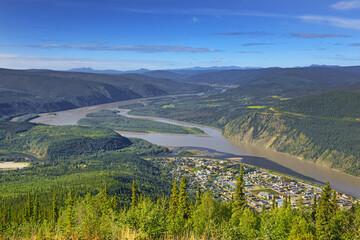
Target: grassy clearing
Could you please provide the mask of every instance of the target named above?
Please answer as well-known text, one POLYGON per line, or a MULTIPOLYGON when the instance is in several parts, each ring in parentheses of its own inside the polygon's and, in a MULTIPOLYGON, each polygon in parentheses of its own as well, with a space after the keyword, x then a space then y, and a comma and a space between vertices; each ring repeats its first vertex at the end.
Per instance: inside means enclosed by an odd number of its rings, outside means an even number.
POLYGON ((223 98, 219 99, 214 99, 204 100, 204 102, 213 102, 226 100, 223 98))
POLYGON ((252 109, 263 109, 267 107, 265 106, 248 106, 245 108, 252 109))
POLYGON ((175 108, 175 105, 173 104, 169 104, 168 105, 164 105, 161 107, 166 109, 167 108, 175 108))
POLYGON ((192 169, 191 172, 201 171, 205 168, 200 167, 196 167, 192 169))

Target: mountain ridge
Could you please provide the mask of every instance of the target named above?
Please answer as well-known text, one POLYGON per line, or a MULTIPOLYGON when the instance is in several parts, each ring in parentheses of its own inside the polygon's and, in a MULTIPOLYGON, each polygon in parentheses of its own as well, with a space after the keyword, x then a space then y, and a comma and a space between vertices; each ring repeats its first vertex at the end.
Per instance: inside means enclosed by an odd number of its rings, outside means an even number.
POLYGON ((153 78, 148 76, 137 74, 129 74, 117 75, 86 73, 64 72, 48 70, 22 70, 0 69, 0 117, 10 117, 30 113, 35 113, 56 111, 92 105, 132 99, 144 97, 149 97, 173 94, 199 92, 209 89, 209 87, 172 81, 172 80, 161 78, 153 78))

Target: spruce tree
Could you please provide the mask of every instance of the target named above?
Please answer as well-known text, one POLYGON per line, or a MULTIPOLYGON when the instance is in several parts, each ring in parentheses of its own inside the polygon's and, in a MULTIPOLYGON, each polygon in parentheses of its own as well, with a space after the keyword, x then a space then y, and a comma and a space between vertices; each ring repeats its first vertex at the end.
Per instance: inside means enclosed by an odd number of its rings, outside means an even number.
POLYGON ((240 171, 238 175, 236 181, 237 179, 235 193, 233 201, 232 213, 234 214, 236 212, 238 213, 242 211, 246 205, 246 198, 244 193, 244 189, 245 183, 243 177, 243 172, 242 167, 240 167, 240 171))
POLYGON ((36 194, 33 206, 33 211, 32 218, 34 222, 37 222, 39 220, 40 216, 39 202, 38 195, 36 194))
POLYGON ((201 203, 202 194, 199 184, 197 184, 197 192, 196 197, 196 201, 195 205, 196 204, 195 206, 199 206, 201 203))
POLYGON ((27 193, 27 198, 25 203, 24 214, 24 221, 25 221, 29 222, 32 216, 32 202, 30 192, 27 193))
POLYGON ((332 217, 331 214, 331 202, 330 204, 331 189, 328 180, 326 184, 323 188, 323 189, 319 202, 316 214, 316 231, 317 239, 330 239, 331 232, 331 228, 330 221, 332 217))
MULTIPOLYGON (((288 196, 285 196, 283 203, 282 208, 285 208, 283 209, 287 208, 288 204, 288 196)), ((274 195, 274 197, 275 197, 275 196, 274 195)))
POLYGON ((177 184, 176 180, 174 180, 173 185, 173 187, 171 191, 171 195, 169 203, 169 215, 170 219, 174 219, 178 210, 178 195, 177 184))
POLYGON ((59 209, 58 202, 56 196, 55 190, 54 189, 53 195, 52 202, 51 217, 52 221, 56 222, 59 216, 59 209))
POLYGON ((131 200, 132 198, 131 207, 133 208, 137 205, 138 201, 138 196, 135 182, 133 179, 132 188, 132 195, 131 200))
POLYGON ((111 206, 112 210, 116 211, 118 208, 118 198, 116 194, 111 198, 111 206))
POLYGON ((275 196, 276 195, 273 195, 272 202, 272 210, 276 209, 278 205, 277 206, 277 202, 275 196))
POLYGON ((181 181, 179 190, 178 207, 178 211, 181 218, 186 219, 188 218, 188 197, 186 189, 187 189, 187 181, 185 177, 183 177, 181 181))
POLYGON ((336 211, 337 211, 338 207, 337 195, 335 190, 333 190, 331 202, 331 207, 332 215, 335 215, 336 211))
POLYGON ((3 229, 6 225, 7 225, 9 217, 8 215, 8 211, 6 203, 4 202, 2 207, 1 216, 1 225, 3 229))
POLYGON ((73 228, 75 224, 75 208, 74 210, 75 202, 75 198, 73 195, 72 191, 70 190, 68 194, 68 198, 66 202, 66 231, 67 233, 71 233, 73 228))
POLYGON ((311 216, 314 222, 316 220, 317 204, 317 196, 314 194, 313 202, 311 206, 311 216))

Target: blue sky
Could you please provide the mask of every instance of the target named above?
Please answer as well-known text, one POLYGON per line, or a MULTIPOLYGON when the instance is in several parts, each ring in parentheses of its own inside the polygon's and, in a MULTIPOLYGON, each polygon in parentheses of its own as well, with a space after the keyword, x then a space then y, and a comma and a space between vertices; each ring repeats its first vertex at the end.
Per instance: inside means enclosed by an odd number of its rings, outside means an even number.
POLYGON ((95 69, 110 69, 125 70, 142 68, 155 69, 163 69, 199 66, 205 67, 212 66, 270 67, 275 66, 284 67, 305 66, 313 64, 342 65, 360 65, 360 0, 341 1, 325 0, 305 0, 301 1, 289 0, 191 0, 122 0, 118 1, 98 0, 0 0, 0 68, 27 69, 32 68, 65 69, 83 67, 91 67, 95 69))

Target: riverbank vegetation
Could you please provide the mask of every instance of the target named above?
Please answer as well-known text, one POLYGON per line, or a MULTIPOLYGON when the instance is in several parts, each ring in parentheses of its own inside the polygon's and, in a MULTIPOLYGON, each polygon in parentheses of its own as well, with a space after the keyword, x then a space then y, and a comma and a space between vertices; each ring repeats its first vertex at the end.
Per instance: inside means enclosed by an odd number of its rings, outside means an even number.
POLYGON ((101 111, 94 113, 87 114, 85 118, 79 120, 78 124, 82 125, 91 126, 95 126, 108 128, 119 131, 142 132, 155 132, 162 133, 185 134, 203 134, 203 131, 198 128, 192 128, 179 126, 171 124, 154 121, 153 120, 132 118, 126 117, 118 114, 117 111, 105 110, 101 110, 101 111))
POLYGON ((355 100, 360 97, 360 92, 344 91, 337 91, 314 96, 310 96, 288 101, 275 106, 264 112, 259 112, 240 117, 228 123, 225 127, 224 135, 240 141, 251 143, 278 151, 283 152, 335 168, 356 176, 360 176, 360 147, 356 143, 360 141, 360 115, 357 110, 359 102, 355 100))
POLYGON ((174 104, 175 108, 160 108, 166 103, 161 100, 154 101, 145 107, 140 105, 130 106, 133 110, 130 114, 167 117, 182 121, 186 121, 214 126, 223 130, 225 136, 235 140, 254 144, 259 146, 286 153, 337 169, 356 176, 360 176, 360 149, 356 143, 360 141, 359 133, 360 125, 360 116, 358 112, 360 99, 360 91, 335 91, 297 98, 305 94, 300 89, 283 91, 284 95, 274 92, 243 92, 236 89, 222 93, 194 98, 187 97, 167 101, 167 104, 174 104), (210 101, 220 107, 207 106, 210 101))

